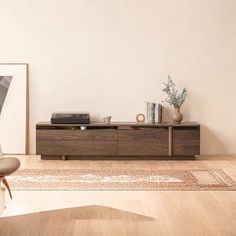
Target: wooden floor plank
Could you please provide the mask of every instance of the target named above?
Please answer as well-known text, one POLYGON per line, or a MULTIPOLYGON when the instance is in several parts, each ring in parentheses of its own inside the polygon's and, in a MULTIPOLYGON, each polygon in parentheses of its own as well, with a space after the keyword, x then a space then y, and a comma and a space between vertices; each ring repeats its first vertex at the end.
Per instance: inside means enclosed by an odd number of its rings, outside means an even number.
MULTIPOLYGON (((75 235, 175 235, 224 235, 236 235, 236 191, 37 191, 13 191, 13 201, 7 200, 7 207, 0 219, 0 236, 2 228, 1 223, 12 232, 4 235, 14 235, 16 227, 12 227, 10 223, 5 221, 5 216, 15 216, 27 213, 74 207, 82 207, 86 205, 96 205, 102 208, 95 208, 100 218, 92 219, 81 219, 81 214, 79 219, 71 220, 71 214, 63 215, 63 213, 58 213, 62 219, 66 222, 66 233, 54 224, 58 216, 52 213, 47 221, 45 217, 39 218, 36 217, 36 221, 31 223, 34 229, 41 225, 40 220, 47 223, 46 231, 40 228, 39 233, 47 233, 44 235, 60 235, 60 233, 75 235), (114 212, 103 210, 110 206, 118 211, 127 211, 131 213, 153 218, 153 221, 144 221, 135 222, 129 221, 124 217, 111 220, 114 216, 114 212), (102 218, 103 214, 107 218, 102 218)), ((46 168, 79 168, 77 169, 89 168, 93 169, 100 168, 109 168, 118 169, 122 168, 167 169, 222 169, 236 181, 236 157, 220 156, 201 157, 194 161, 85 161, 43 161, 37 156, 19 156, 22 164, 20 168, 33 168, 37 169, 46 168)), ((21 223, 27 230, 27 222, 33 218, 29 217, 28 220, 14 222, 16 225, 21 223)), ((27 235, 33 234, 30 230, 27 235)), ((83 213, 84 217, 89 214, 83 213)))

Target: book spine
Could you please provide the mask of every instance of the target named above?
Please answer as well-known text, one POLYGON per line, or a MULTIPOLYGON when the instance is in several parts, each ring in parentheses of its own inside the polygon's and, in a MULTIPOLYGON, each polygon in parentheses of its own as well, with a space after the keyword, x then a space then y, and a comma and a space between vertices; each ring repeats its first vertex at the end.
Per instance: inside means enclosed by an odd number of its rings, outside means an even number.
POLYGON ((163 106, 160 104, 158 104, 158 123, 162 123, 163 121, 163 106))
POLYGON ((151 103, 151 123, 155 123, 155 110, 156 104, 155 103, 151 103))
POLYGON ((155 123, 158 123, 159 121, 159 106, 156 106, 155 109, 155 123))
POLYGON ((146 102, 146 122, 149 123, 150 121, 150 102, 146 102))

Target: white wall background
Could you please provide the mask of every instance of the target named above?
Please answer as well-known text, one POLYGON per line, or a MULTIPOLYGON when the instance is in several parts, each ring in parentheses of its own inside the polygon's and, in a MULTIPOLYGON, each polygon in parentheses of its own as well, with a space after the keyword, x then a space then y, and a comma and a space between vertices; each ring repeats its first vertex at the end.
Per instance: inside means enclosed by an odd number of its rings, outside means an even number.
POLYGON ((98 118, 109 114, 116 120, 130 121, 135 119, 135 115, 140 112, 144 112, 144 101, 160 101, 164 98, 161 90, 162 82, 166 80, 169 73, 180 87, 187 86, 190 94, 183 108, 185 121, 198 121, 202 124, 201 141, 201 152, 207 154, 236 153, 236 111, 235 107, 236 75, 236 0, 230 0, 113 0, 42 0, 38 1, 30 0, 0 0, 0 27, 1 31, 0 44, 0 62, 28 62, 30 66, 30 136, 31 152, 35 152, 35 122, 49 119, 53 111, 86 110, 98 118))

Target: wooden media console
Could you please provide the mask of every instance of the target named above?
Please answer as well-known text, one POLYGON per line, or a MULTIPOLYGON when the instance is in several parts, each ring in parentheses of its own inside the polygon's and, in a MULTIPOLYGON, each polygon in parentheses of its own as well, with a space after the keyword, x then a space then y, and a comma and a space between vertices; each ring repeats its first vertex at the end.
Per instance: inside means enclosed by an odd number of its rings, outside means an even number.
POLYGON ((157 123, 153 124, 139 123, 114 123, 108 124, 104 123, 78 124, 52 124, 48 122, 39 122, 36 126, 36 152, 43 159, 92 159, 161 159, 194 159, 196 155, 200 155, 200 124, 193 122, 188 122, 179 124, 171 123, 157 123))

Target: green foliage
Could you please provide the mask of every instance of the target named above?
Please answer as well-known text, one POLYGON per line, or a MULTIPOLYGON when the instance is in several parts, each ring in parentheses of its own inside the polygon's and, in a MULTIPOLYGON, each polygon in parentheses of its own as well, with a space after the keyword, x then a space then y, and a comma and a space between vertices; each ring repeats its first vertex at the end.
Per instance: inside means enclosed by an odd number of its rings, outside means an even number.
POLYGON ((165 99, 166 102, 170 104, 171 107, 172 105, 176 108, 180 108, 185 100, 188 94, 187 89, 185 88, 181 91, 183 92, 178 92, 178 89, 175 88, 175 85, 170 76, 168 74, 168 82, 166 83, 162 83, 164 84, 164 88, 161 90, 167 94, 167 97, 165 99))

